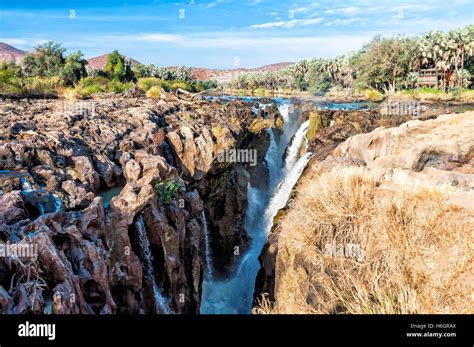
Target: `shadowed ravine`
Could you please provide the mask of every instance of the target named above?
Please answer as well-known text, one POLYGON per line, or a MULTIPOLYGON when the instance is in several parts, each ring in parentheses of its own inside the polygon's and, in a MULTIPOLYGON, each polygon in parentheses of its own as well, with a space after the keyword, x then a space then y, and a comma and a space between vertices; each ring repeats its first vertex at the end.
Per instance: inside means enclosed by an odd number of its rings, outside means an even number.
POLYGON ((246 314, 251 313, 256 275, 260 267, 258 257, 266 240, 268 232, 272 225, 272 221, 278 210, 285 205, 292 189, 310 158, 310 152, 298 159, 297 157, 308 129, 308 122, 301 124, 297 115, 289 113, 290 105, 286 102, 278 105, 285 122, 285 128, 282 136, 277 140, 272 129, 268 129, 271 143, 265 157, 269 173, 268 189, 258 189, 249 185, 247 192, 248 202, 245 223, 245 227, 251 239, 250 247, 245 254, 241 255, 242 259, 228 279, 224 280, 214 280, 210 273, 206 274, 202 289, 202 296, 201 313, 208 314, 226 313, 231 314, 246 314), (283 163, 283 157, 288 146, 286 159, 283 163))

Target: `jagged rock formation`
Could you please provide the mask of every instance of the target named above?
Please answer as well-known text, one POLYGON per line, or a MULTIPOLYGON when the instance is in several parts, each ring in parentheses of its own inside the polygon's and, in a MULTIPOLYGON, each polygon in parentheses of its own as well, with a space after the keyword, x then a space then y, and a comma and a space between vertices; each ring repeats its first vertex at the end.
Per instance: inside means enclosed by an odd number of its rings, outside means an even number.
MULTIPOLYGON (((85 101, 69 105, 63 101, 37 100, 32 102, 4 100, 0 107, 0 240, 4 243, 37 245, 38 259, 8 256, 0 258, 0 311, 4 313, 46 312, 63 313, 155 313, 156 299, 152 281, 145 276, 137 236, 137 218, 141 216, 150 243, 156 284, 160 289, 172 313, 198 313, 203 267, 203 249, 201 211, 207 209, 213 252, 223 255, 235 246, 245 248, 246 239, 242 221, 245 215, 246 195, 250 166, 244 163, 220 163, 215 159, 221 151, 232 148, 257 149, 260 157, 264 155, 268 142, 264 129, 277 123, 279 116, 274 108, 269 109, 264 118, 253 113, 251 105, 242 101, 212 102, 179 92, 175 95, 163 93, 162 100, 157 101, 110 98, 85 101)), ((229 258, 223 256, 216 267, 224 271, 229 258)))
POLYGON ((263 270, 260 275, 260 293, 268 293, 265 305, 258 305, 257 312, 298 313, 435 313, 472 312, 472 299, 469 281, 473 268, 471 248, 474 216, 474 138, 471 130, 474 125, 474 112, 461 114, 442 115, 435 119, 423 121, 413 120, 391 128, 380 127, 369 133, 354 135, 338 145, 331 155, 322 160, 315 159, 308 167, 286 209, 279 214, 262 257, 263 270), (297 220, 299 228, 296 232, 294 225, 297 220))

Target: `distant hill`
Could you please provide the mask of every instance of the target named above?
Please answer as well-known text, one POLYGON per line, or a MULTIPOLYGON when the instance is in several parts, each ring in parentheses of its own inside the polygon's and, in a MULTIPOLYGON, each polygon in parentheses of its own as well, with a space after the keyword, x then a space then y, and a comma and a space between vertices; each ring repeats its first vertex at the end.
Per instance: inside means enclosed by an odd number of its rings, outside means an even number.
POLYGON ((0 43, 0 62, 5 62, 9 63, 11 62, 20 63, 23 57, 28 52, 20 50, 8 44, 1 42, 0 43))
POLYGON ((216 80, 220 82, 224 82, 228 81, 234 77, 238 75, 251 72, 266 71, 275 71, 280 70, 290 65, 292 65, 295 63, 288 62, 279 63, 271 64, 255 68, 248 68, 226 69, 221 70, 217 69, 193 68, 194 77, 198 80, 216 80))
MULTIPOLYGON (((103 70, 107 62, 107 57, 109 53, 99 56, 87 59, 88 64, 96 70, 103 70)), ((127 57, 123 55, 121 56, 125 59, 129 59, 131 63, 132 67, 134 65, 140 64, 140 62, 132 58, 127 57)))

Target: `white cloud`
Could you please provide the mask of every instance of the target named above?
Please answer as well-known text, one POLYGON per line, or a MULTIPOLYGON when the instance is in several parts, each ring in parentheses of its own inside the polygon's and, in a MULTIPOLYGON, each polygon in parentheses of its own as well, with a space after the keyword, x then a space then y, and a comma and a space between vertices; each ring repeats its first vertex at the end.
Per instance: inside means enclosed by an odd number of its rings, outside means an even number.
POLYGON ((344 19, 338 19, 328 22, 323 25, 327 26, 342 25, 347 25, 357 23, 365 23, 367 19, 368 18, 352 17, 354 18, 344 19))
POLYGON ((23 46, 29 44, 29 41, 25 39, 8 38, 4 38, 0 37, 0 42, 2 42, 6 43, 10 45, 19 45, 23 46))
POLYGON ((317 2, 313 2, 306 6, 299 7, 295 7, 296 5, 297 4, 293 4, 293 8, 289 10, 292 11, 294 14, 299 13, 306 13, 320 6, 321 5, 317 2))
POLYGON ((21 47, 21 48, 25 47, 27 49, 33 48, 33 47, 47 42, 50 40, 42 39, 38 39, 14 38, 0 37, 0 42, 3 42, 16 47, 16 48, 21 47))
POLYGON ((309 26, 314 25, 320 24, 323 20, 322 18, 311 18, 309 19, 294 19, 287 21, 279 21, 271 22, 260 24, 255 24, 250 26, 250 28, 256 29, 275 28, 287 28, 289 29, 297 27, 309 26))
POLYGON ((324 12, 327 14, 337 14, 348 15, 352 15, 360 11, 359 10, 357 7, 351 6, 349 7, 345 7, 327 10, 324 12))
POLYGON ((373 37, 370 35, 337 35, 315 36, 276 36, 270 37, 266 36, 258 36, 240 33, 209 33, 205 34, 192 35, 185 40, 179 42, 179 45, 186 48, 208 48, 231 49, 271 49, 282 52, 287 50, 291 50, 296 52, 300 50, 306 51, 311 50, 315 51, 315 56, 319 56, 316 51, 320 49, 327 52, 336 52, 337 54, 357 49, 373 37), (337 41, 337 45, 333 44, 337 41))
POLYGON ((224 0, 217 0, 215 1, 203 6, 203 8, 208 9, 214 7, 218 4, 220 4, 228 1, 224 0))

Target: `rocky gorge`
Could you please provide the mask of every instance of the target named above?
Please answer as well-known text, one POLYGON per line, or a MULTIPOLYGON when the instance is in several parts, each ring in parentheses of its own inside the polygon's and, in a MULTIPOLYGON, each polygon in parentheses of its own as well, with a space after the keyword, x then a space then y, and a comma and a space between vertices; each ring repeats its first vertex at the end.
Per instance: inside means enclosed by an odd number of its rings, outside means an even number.
MULTIPOLYGON (((360 255, 368 234, 353 231, 414 227, 396 224, 415 217, 398 216, 397 208, 376 210, 387 190, 400 190, 400 177, 430 181, 435 189, 439 184, 465 187, 453 195, 469 210, 468 195, 471 183, 472 139, 468 136, 472 114, 438 116, 441 110, 421 106, 422 114, 387 115, 383 105, 367 103, 325 103, 313 100, 272 98, 206 97, 179 90, 175 93, 162 92, 159 101, 130 95, 97 94, 91 100, 1 100, 0 112, 0 252, 0 313, 159 314, 236 313, 284 313, 316 313, 358 312, 343 301, 358 302, 337 290, 346 289, 353 259, 339 261, 325 254, 327 244, 360 245, 353 251, 360 255), (395 221, 369 219, 371 215, 384 215, 388 210, 396 213, 395 221), (22 250, 14 254, 8 251, 12 246, 22 250), (462 124, 463 130, 455 135, 458 124, 462 124), (331 280, 339 286, 328 286, 331 280)), ((395 312, 398 306, 380 308, 364 302, 365 308, 378 312, 395 312)), ((369 275, 372 269, 363 262, 358 270, 369 275)), ((371 293, 375 290, 357 282, 360 290, 371 293)), ((384 245, 402 237, 395 232, 384 245)), ((371 265, 386 261, 373 256, 371 265)), ((398 260, 385 273, 401 266, 398 260)), ((426 201, 440 202, 430 194, 426 201)), ((397 286, 390 282, 388 293, 397 286)))
POLYGON ((247 187, 252 177, 265 178, 265 166, 251 166, 247 163, 229 163, 216 161, 218 153, 228 149, 255 150, 260 164, 269 144, 266 128, 283 126, 277 108, 270 104, 263 110, 255 110, 250 103, 242 101, 208 101, 185 92, 169 94, 163 92, 161 100, 109 97, 88 101, 76 101, 71 108, 62 100, 3 100, 0 107, 0 240, 5 247, 26 244, 36 245, 35 257, 22 254, 0 257, 0 312, 8 313, 199 313, 201 286, 210 252, 213 256, 212 269, 218 277, 230 264, 234 246, 246 250, 248 239, 243 227, 246 205, 247 187))

